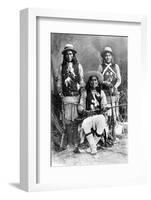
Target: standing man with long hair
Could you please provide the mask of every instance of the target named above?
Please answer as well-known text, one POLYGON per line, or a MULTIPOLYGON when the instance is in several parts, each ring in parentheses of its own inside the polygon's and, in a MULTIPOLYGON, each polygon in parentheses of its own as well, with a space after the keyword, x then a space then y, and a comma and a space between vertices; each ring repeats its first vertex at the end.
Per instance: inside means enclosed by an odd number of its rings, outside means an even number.
POLYGON ((78 116, 77 106, 78 106, 80 95, 80 91, 83 86, 84 88, 83 74, 83 70, 82 66, 78 61, 76 57, 77 52, 74 48, 72 44, 66 44, 62 52, 63 57, 63 61, 58 70, 57 85, 58 93, 60 94, 62 98, 62 102, 64 105, 64 109, 65 129, 64 146, 70 147, 72 146, 76 146, 79 142, 79 138, 77 128, 77 124, 76 126, 75 120, 78 116))

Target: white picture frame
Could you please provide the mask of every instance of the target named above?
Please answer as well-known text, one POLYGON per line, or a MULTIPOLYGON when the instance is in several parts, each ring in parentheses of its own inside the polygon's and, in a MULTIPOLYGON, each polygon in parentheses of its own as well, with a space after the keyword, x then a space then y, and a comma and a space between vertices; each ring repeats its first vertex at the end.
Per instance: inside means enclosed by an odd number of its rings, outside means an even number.
MULTIPOLYGON (((115 185, 124 185, 142 183, 146 182, 147 175, 146 170, 145 141, 146 133, 143 133, 143 137, 138 138, 137 142, 143 146, 141 154, 143 158, 143 162, 136 162, 131 170, 131 165, 125 170, 133 171, 128 177, 117 175, 110 178, 110 177, 103 178, 101 182, 97 180, 102 178, 100 174, 95 174, 94 178, 87 179, 86 173, 83 177, 79 177, 79 184, 76 178, 71 176, 70 182, 66 181, 62 184, 60 180, 66 177, 57 177, 58 184, 54 179, 42 184, 37 178, 42 171, 38 169, 40 164, 38 160, 39 150, 38 142, 37 138, 39 114, 38 107, 38 91, 37 66, 38 59, 37 56, 37 20, 39 17, 43 18, 47 18, 47 20, 56 19, 75 21, 76 20, 86 21, 91 23, 96 22, 99 24, 99 22, 119 23, 121 24, 125 23, 131 26, 137 24, 140 29, 140 40, 141 56, 140 60, 141 62, 138 74, 139 76, 143 73, 142 66, 147 66, 146 60, 147 50, 146 31, 147 33, 146 17, 141 15, 137 16, 130 16, 95 13, 96 12, 87 13, 89 12, 57 11, 46 9, 35 9, 25 9, 20 11, 20 182, 21 188, 27 191, 31 191, 65 189, 87 187, 95 187, 115 185), (137 166, 137 170, 133 169, 137 166), (85 178, 85 180, 81 180, 85 178)), ((59 174, 67 172, 65 168, 59 168, 53 172, 56 177, 59 172, 59 174)), ((78 167, 73 167, 71 170, 71 174, 76 171, 83 170, 83 168, 78 167)), ((86 168, 87 174, 91 172, 92 167, 86 168)), ((101 166, 93 166, 94 170, 99 170, 101 166)), ((116 168, 126 168, 126 166, 117 165, 116 168)), ((138 81, 137 76, 133 80, 138 81)), ((141 110, 139 110, 139 114, 141 115, 141 110)), ((143 122, 141 128, 143 130, 143 122)), ((143 83, 141 87, 144 87, 143 83)))

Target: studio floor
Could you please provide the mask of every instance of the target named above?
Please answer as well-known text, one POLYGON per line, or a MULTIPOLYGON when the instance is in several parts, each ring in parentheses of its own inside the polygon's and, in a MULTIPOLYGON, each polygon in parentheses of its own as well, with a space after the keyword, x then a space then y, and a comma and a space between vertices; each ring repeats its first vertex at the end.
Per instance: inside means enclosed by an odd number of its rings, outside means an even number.
POLYGON ((123 164, 128 162, 128 139, 127 135, 122 135, 122 136, 118 138, 118 142, 111 147, 104 148, 99 150, 98 151, 96 155, 91 155, 91 154, 86 152, 86 151, 77 154, 73 152, 73 148, 70 148, 61 152, 57 152, 53 151, 52 154, 52 166, 74 166, 87 165, 114 164, 123 164))

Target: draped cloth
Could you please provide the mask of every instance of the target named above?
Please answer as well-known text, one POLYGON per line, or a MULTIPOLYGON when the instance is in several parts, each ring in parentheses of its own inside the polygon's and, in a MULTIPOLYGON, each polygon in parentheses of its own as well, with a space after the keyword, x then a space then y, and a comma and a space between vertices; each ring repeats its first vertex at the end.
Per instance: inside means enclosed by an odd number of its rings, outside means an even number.
POLYGON ((77 109, 79 101, 79 98, 81 97, 77 96, 71 96, 73 97, 68 96, 67 97, 63 97, 64 108, 65 114, 65 120, 72 121, 73 121, 78 117, 78 113, 77 109))

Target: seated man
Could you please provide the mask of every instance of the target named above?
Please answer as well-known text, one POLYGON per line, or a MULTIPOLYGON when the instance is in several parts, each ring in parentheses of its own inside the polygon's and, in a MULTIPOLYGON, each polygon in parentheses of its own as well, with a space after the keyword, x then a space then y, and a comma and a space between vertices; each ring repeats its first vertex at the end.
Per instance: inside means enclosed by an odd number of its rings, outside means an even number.
POLYGON ((78 110, 81 115, 85 117, 82 123, 82 128, 85 135, 88 141, 89 145, 89 149, 91 154, 96 154, 97 152, 97 144, 101 138, 102 135, 107 126, 105 117, 102 113, 106 108, 107 102, 105 94, 103 90, 101 90, 101 84, 103 80, 103 76, 99 72, 93 71, 89 71, 91 72, 86 73, 85 78, 86 83, 86 87, 84 91, 82 92, 80 100, 78 107, 78 110))

